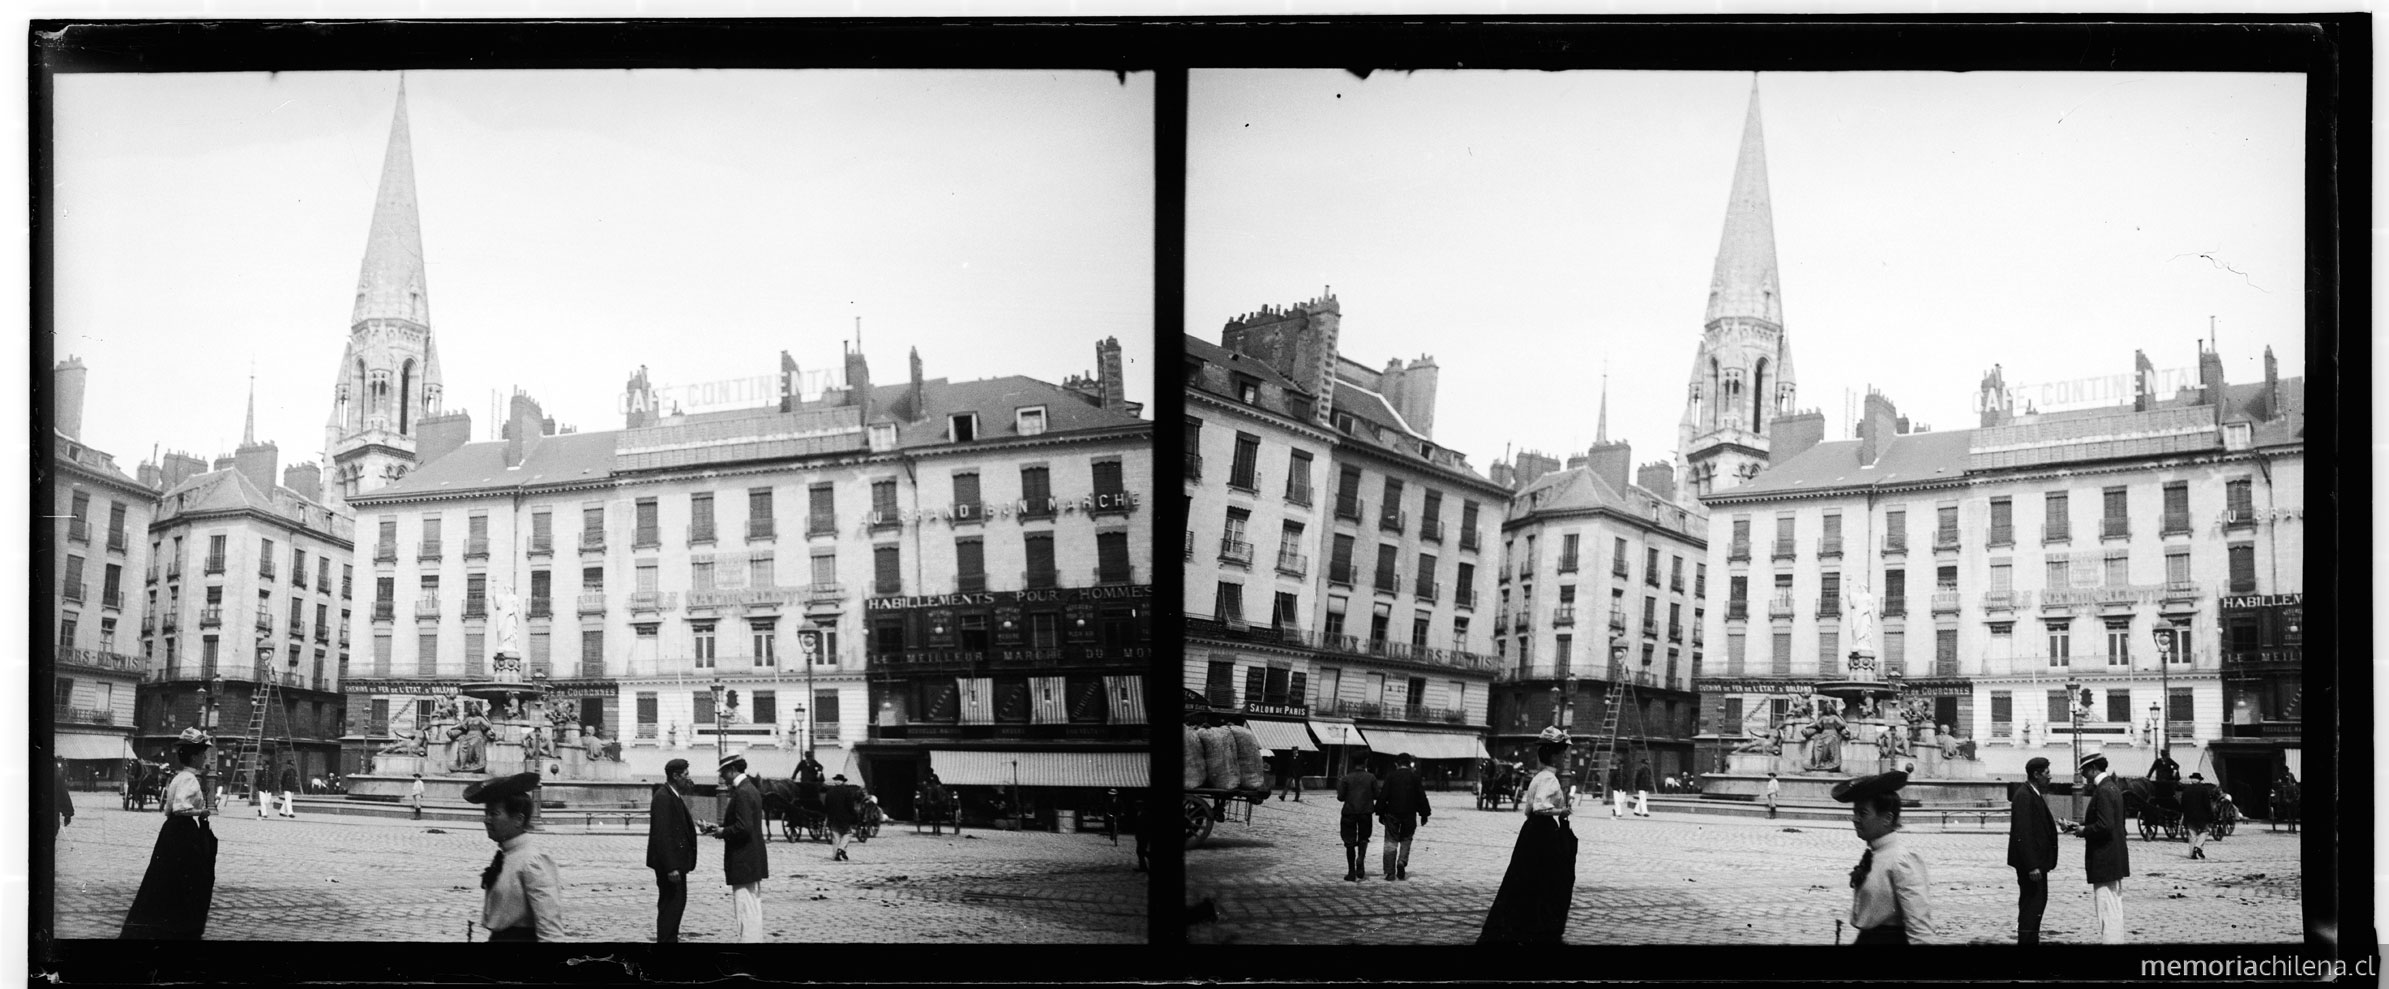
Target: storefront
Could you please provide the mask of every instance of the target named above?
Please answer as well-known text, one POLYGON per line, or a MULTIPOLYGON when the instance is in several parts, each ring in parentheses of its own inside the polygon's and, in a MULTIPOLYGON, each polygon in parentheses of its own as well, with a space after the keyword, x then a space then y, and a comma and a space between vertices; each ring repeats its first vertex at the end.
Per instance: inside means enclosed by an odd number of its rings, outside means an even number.
POLYGON ((1372 769, 1380 774, 1391 768, 1393 755, 1406 753, 1412 756, 1426 786, 1431 789, 1447 789, 1473 783, 1490 755, 1480 736, 1473 732, 1438 731, 1414 727, 1394 728, 1363 726, 1359 731, 1373 755, 1369 761, 1372 769))
POLYGON ((66 775, 70 789, 112 789, 125 778, 128 762, 136 756, 127 734, 60 730, 54 736, 53 756, 65 761, 66 775))
POLYGON ((2260 818, 2273 817, 2272 794, 2286 773, 2303 781, 2302 753, 2303 593, 2226 595, 2219 599, 2223 701, 2222 738, 2211 744, 2217 783, 2245 815, 2260 818))

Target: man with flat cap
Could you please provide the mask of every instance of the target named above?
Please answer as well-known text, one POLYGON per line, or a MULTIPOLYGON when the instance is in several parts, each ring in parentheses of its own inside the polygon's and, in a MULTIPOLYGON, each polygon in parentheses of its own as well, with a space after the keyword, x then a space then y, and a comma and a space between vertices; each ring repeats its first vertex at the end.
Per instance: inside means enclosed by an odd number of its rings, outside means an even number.
POLYGON ((1835 786, 1831 793, 1835 800, 1851 804, 1854 829, 1869 849, 1849 875, 1853 894, 1849 920, 1858 933, 1853 944, 1930 944, 1936 937, 1928 887, 1930 878, 1925 861, 1900 833, 1900 790, 1908 780, 1906 772, 1894 771, 1849 780, 1835 786))
POLYGON ((2018 942, 2019 946, 2037 946, 2040 926, 2047 901, 2048 875, 2057 865, 2057 826, 2042 791, 2050 782, 2049 759, 2035 756, 2026 763, 2027 780, 2012 792, 2008 864, 2016 871, 2019 888, 2018 942))
POLYGON ((486 779, 467 786, 463 799, 484 806, 486 832, 500 849, 481 877, 484 899, 482 922, 492 941, 561 941, 563 936, 560 872, 550 856, 534 844, 529 828, 541 779, 537 773, 526 772, 511 776, 486 779))
POLYGON ((660 944, 677 943, 686 904, 688 875, 698 864, 693 818, 683 798, 691 785, 688 760, 676 758, 665 764, 666 781, 657 787, 651 800, 647 864, 655 873, 659 891, 656 942, 660 944))
POLYGON ((740 942, 753 943, 763 940, 761 881, 769 875, 761 797, 757 783, 746 774, 747 763, 742 754, 724 755, 718 767, 718 778, 729 795, 721 825, 707 829, 708 833, 724 841, 725 882, 731 887, 740 942))
POLYGON ((2104 755, 2094 752, 2083 757, 2078 774, 2090 786, 2090 802, 2078 832, 2086 841, 2084 856, 2088 881, 2093 887, 2094 908, 2104 943, 2119 944, 2125 941, 2122 893, 2122 880, 2130 875, 2122 794, 2104 755))

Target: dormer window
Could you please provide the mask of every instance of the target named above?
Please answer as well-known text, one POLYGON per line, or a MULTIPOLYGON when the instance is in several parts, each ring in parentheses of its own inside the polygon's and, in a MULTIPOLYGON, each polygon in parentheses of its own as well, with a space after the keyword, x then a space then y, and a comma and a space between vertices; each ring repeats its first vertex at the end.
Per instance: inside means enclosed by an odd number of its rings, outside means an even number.
POLYGON ((974 441, 977 433, 977 417, 975 413, 958 413, 949 415, 949 442, 961 443, 974 441))
POLYGON ((1259 384, 1257 379, 1243 375, 1234 375, 1233 383, 1236 395, 1242 401, 1248 404, 1258 404, 1259 396, 1259 384))
POLYGON ((886 452, 895 448, 897 435, 896 426, 892 423, 873 424, 869 429, 869 447, 874 452, 886 452))
POLYGON ((1347 413, 1337 413, 1333 419, 1333 425, 1338 431, 1348 434, 1354 433, 1354 417, 1347 413))
POLYGON ((1042 434, 1046 429, 1046 410, 1044 406, 1023 407, 1016 410, 1016 433, 1025 436, 1042 434))
POLYGON ((2252 444, 2252 425, 2247 421, 2238 422, 2226 423, 2224 427, 2224 439, 2226 448, 2230 450, 2245 450, 2252 444))

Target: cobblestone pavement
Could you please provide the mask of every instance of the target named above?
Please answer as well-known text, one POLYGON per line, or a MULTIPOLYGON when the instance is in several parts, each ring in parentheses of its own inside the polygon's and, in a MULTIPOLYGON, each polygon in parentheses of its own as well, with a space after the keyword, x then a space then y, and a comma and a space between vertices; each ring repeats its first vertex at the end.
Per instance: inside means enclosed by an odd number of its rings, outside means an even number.
MULTIPOLYGON (((1515 812, 1478 811, 1466 793, 1430 794, 1439 809, 1414 840, 1408 882, 1382 879, 1382 840, 1372 841, 1367 883, 1345 883, 1335 800, 1268 801, 1253 810, 1250 823, 1221 822, 1204 845, 1186 852, 1187 900, 1212 899, 1219 921, 1191 928, 1188 939, 1208 943, 1473 943, 1502 878, 1522 817, 1515 812)), ((1605 804, 1580 803, 1572 827, 1580 840, 1568 941, 1583 944, 1832 944, 1835 920, 1848 915, 1847 873, 1865 850, 1846 823, 1768 821, 1690 814, 1612 820, 1605 804)), ((2133 876, 2125 881, 2126 920, 2132 942, 2297 942, 2301 937, 2299 838, 2244 824, 2230 839, 2207 843, 2208 860, 2189 861, 2186 842, 2130 840, 2133 876)), ((2002 822, 1994 832, 1928 827, 1910 833, 1928 862, 1937 923, 1946 941, 2013 943, 2017 893, 2002 822)), ((2060 836, 2060 865, 2053 874, 2042 934, 2046 943, 2088 943, 2098 939, 2079 838, 2060 836)))
MULTIPOLYGON (((971 831, 965 837, 914 835, 909 825, 891 824, 868 843, 850 846, 851 862, 831 863, 826 842, 768 843, 771 875, 763 887, 768 942, 1145 943, 1148 884, 1134 866, 1133 838, 1114 844, 1102 835, 971 831)), ((209 939, 461 941, 479 914, 478 876, 495 849, 477 824, 322 815, 262 820, 236 812, 215 819, 220 842, 209 939)), ((115 938, 149 861, 161 815, 86 805, 57 839, 57 935, 66 938, 115 938)), ((643 942, 654 939, 655 889, 643 824, 626 833, 552 833, 539 836, 566 879, 567 928, 573 940, 643 942)), ((728 887, 722 885, 720 842, 700 837, 700 867, 691 879, 683 940, 718 943, 736 939, 728 887)))

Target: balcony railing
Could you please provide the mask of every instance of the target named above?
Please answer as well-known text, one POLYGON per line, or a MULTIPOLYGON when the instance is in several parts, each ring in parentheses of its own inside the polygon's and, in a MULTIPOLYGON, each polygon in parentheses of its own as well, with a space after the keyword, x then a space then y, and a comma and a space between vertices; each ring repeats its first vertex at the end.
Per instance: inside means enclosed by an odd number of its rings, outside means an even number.
POLYGON ((1824 595, 1819 598, 1817 609, 1817 618, 1829 618, 1838 617, 1841 612, 1839 595, 1824 595))
POLYGON ((2012 610, 2023 603, 2020 592, 2012 590, 2004 591, 1986 591, 1982 599, 1982 607, 1986 610, 2012 610))
POLYGON ((832 582, 810 584, 806 591, 805 600, 809 603, 839 602, 846 598, 847 592, 843 584, 832 582))
POLYGON ((577 613, 582 615, 603 614, 606 610, 606 594, 602 591, 583 591, 577 597, 577 613))
POLYGON ((629 610, 634 613, 653 613, 661 610, 663 591, 639 591, 629 594, 626 603, 629 610))
POLYGON ((1477 596, 1472 587, 1464 584, 1456 588, 1455 603, 1457 607, 1474 609, 1477 602, 1477 596))
POLYGON ((1840 557, 1843 553, 1843 542, 1841 537, 1820 537, 1817 542, 1817 554, 1820 558, 1827 557, 1840 557))
POLYGON ((419 600, 415 603, 414 614, 419 619, 438 619, 440 615, 440 602, 435 599, 432 600, 419 600))
POLYGON ((1559 605, 1554 608, 1551 621, 1554 626, 1573 626, 1575 622, 1575 605, 1559 605))
POLYGON ((1749 614, 1747 600, 1736 599, 1728 603, 1727 620, 1746 620, 1749 614))
POLYGON ((601 551, 605 549, 605 533, 601 530, 584 530, 580 533, 579 548, 583 551, 601 551))
POLYGON ((1886 616, 1905 616, 1907 612, 1904 594, 1884 597, 1882 608, 1882 614, 1886 616))
POLYGON ((109 535, 106 546, 110 552, 125 553, 128 547, 125 533, 121 530, 112 530, 109 535))
POLYGON ((950 515, 953 522, 984 522, 986 515, 985 502, 976 500, 953 502, 950 507, 950 515))
POLYGON ((1490 673, 1497 669, 1494 657, 1464 650, 1415 645, 1404 641, 1371 639, 1347 635, 1329 635, 1290 626, 1232 625, 1213 619, 1191 617, 1186 620, 1189 634, 1207 638, 1243 641, 1264 641, 1317 650, 1378 657, 1490 673))
POLYGON ((956 573, 957 593, 977 593, 984 592, 987 587, 987 576, 983 571, 975 573, 956 573))
POLYGON ((528 599, 526 603, 527 615, 532 618, 547 618, 552 616, 552 599, 544 596, 536 596, 528 599))
POLYGON ((1943 587, 1933 592, 1931 598, 1931 607, 1934 614, 1957 613, 1960 609, 1960 594, 1956 587, 1943 587))
POLYGON ((1789 592, 1784 592, 1771 595, 1769 601, 1769 613, 1771 617, 1782 618, 1791 617, 1795 612, 1795 604, 1793 595, 1789 592))
POLYGON ((2255 512, 2252 505, 2241 504, 2227 507, 2223 515, 2224 526, 2227 530, 2254 527, 2257 521, 2255 512))
POLYGON ((122 591, 109 591, 103 593, 103 606, 110 609, 122 610, 123 596, 122 591))
POLYGON ((2129 518, 2118 518, 2110 517, 2101 519, 2101 539, 2118 538, 2129 538, 2129 518))
POLYGON ((1475 528, 1462 528, 1459 540, 1459 545, 1462 550, 1474 551, 1480 548, 1480 541, 1475 528))
POLYGON ((901 524, 901 519, 898 513, 891 507, 884 509, 875 509, 868 517, 868 527, 874 531, 898 528, 901 524))
POLYGON ((1954 550, 1960 547, 1960 539, 1958 530, 1950 528, 1948 529, 1936 529, 1934 533, 1934 550, 1954 550))
MULTIPOLYGON (((204 573, 210 575, 225 573, 226 563, 226 557, 222 554, 214 554, 206 557, 204 564, 204 573)), ((395 548, 386 545, 381 548, 388 553, 386 559, 395 560, 395 548)))
POLYGON ((115 723, 113 713, 104 709, 74 706, 58 705, 55 709, 54 717, 57 722, 100 725, 111 725, 115 723))
POLYGON ((1559 557, 1557 565, 1557 573, 1570 573, 1577 572, 1579 568, 1579 556, 1572 554, 1564 554, 1559 557))
POLYGON ((1414 596, 1423 602, 1431 603, 1439 599, 1440 583, 1431 576, 1421 575, 1414 581, 1414 596))
POLYGON ((657 548, 661 546, 659 527, 635 527, 633 549, 652 548, 657 548))
POLYGON ((2192 581, 2167 581, 2163 591, 2164 599, 2169 601, 2194 600, 2201 596, 2202 585, 2192 581))
POLYGON ((1612 608, 1609 612, 1608 619, 1609 627, 1615 631, 1623 631, 1627 626, 1625 613, 1621 610, 1612 608))
POLYGON ((2227 585, 2230 593, 2253 593, 2256 589, 2256 580, 2252 577, 2243 578, 2237 577, 2228 578, 2227 585))
POLYGON ((1312 503, 1312 488, 1306 484, 1289 484, 1284 496, 1287 502, 1308 508, 1312 503))
POLYGON ((1772 554, 1773 559, 1778 560, 1792 559, 1796 557, 1796 549, 1794 541, 1790 539, 1779 539, 1774 544, 1772 554))
POLYGON ((1407 512, 1397 509, 1389 509, 1380 514, 1380 526, 1381 530, 1399 533, 1405 531, 1407 526, 1407 512))
POLYGON ((1331 562, 1329 569, 1329 583, 1350 586, 1354 584, 1355 579, 1354 568, 1350 562, 1331 562))
POLYGON ((1276 566, 1277 572, 1298 578, 1304 577, 1307 573, 1309 563, 1306 555, 1282 551, 1277 557, 1276 566))
POLYGON ((1907 551, 1907 541, 1904 534, 1888 534, 1883 538, 1881 552, 1885 555, 1902 555, 1907 551))
POLYGON ((253 626, 261 637, 270 636, 273 628, 273 620, 271 615, 261 611, 255 618, 253 626))
POLYGON ((1497 635, 1509 632, 1512 625, 1512 617, 1507 611, 1496 614, 1494 622, 1494 630, 1497 635))
POLYGON ((1739 540, 1729 543, 1729 561, 1746 561, 1750 559, 1750 543, 1746 540, 1739 540))
POLYGON ((1251 543, 1231 538, 1222 538, 1219 550, 1219 561, 1242 566, 1250 566, 1253 550, 1251 543))
POLYGON ((535 534, 529 538, 528 555, 546 555, 553 553, 553 534, 535 534))
POLYGON ((1238 469, 1238 465, 1232 464, 1230 477, 1227 482, 1228 487, 1250 494, 1257 494, 1258 489, 1257 478, 1257 470, 1251 465, 1244 465, 1244 469, 1238 469))
POLYGON ((152 566, 145 571, 145 584, 153 584, 157 582, 158 576, 158 571, 156 567, 152 566))
POLYGON ((90 523, 84 518, 70 518, 68 529, 68 538, 73 541, 88 543, 90 539, 90 523))
POLYGON ((771 517, 759 517, 746 520, 746 537, 750 540, 767 539, 775 537, 775 518, 771 517))
POLYGON ((1092 516, 1117 515, 1128 515, 1133 514, 1138 505, 1138 497, 1133 493, 1122 490, 1103 491, 1098 490, 1093 493, 1091 500, 1084 503, 1083 513, 1092 516))
POLYGON ((837 520, 835 515, 831 513, 819 513, 807 515, 807 536, 834 535, 837 531, 837 520))
MULTIPOLYGON (((1024 571, 1024 585, 1030 589, 1048 589, 1058 586, 1058 571, 1053 569, 1041 570, 1032 569, 1024 571)), ((901 588, 889 589, 883 584, 879 593, 897 593, 901 588)))
POLYGON ((2012 546, 2014 542, 2014 530, 2012 525, 1993 525, 1989 527, 1986 546, 1994 547, 2012 546))
POLYGON ((1358 522, 1364 517, 1365 509, 1365 503, 1362 499, 1338 495, 1335 506, 1335 514, 1338 519, 1347 521, 1358 522))
POLYGON ((710 521, 701 523, 690 523, 687 527, 687 542, 691 544, 706 544, 715 542, 715 527, 710 521))
POLYGON ((470 619, 487 617, 487 600, 485 596, 476 596, 468 595, 465 601, 463 617, 470 619))
POLYGON ((2070 526, 2062 521, 2054 523, 2044 523, 2042 527, 2042 536, 2044 543, 2062 543, 2070 541, 2070 526))
POLYGON ((303 621, 294 621, 290 622, 287 628, 288 632, 288 637, 295 639, 305 639, 305 625, 303 621))
POLYGON ((1375 575, 1373 586, 1376 591, 1387 593, 1397 593, 1400 581, 1399 572, 1380 570, 1375 575))
POLYGON ((1420 533, 1421 541, 1441 543, 1444 538, 1444 526, 1439 518, 1428 517, 1422 519, 1420 533))
POLYGON ((439 560, 442 556, 442 541, 435 539, 426 539, 419 542, 418 561, 439 560))
POLYGON ((1199 481, 1202 476, 1202 469, 1203 459, 1198 453, 1188 452, 1184 455, 1185 479, 1189 481, 1199 481))
POLYGON ((489 544, 490 540, 486 537, 469 537, 466 541, 464 555, 466 559, 486 559, 489 555, 489 544))
POLYGON ((841 736, 842 723, 834 722, 815 722, 809 728, 809 733, 814 742, 836 742, 841 736))
POLYGON ((395 607, 392 601, 383 600, 374 602, 372 610, 372 619, 380 621, 389 621, 394 619, 395 607))
POLYGON ((217 627, 222 625, 222 606, 207 606, 202 609, 199 623, 201 627, 217 627))
POLYGON ((177 557, 169 562, 166 571, 166 579, 170 581, 179 579, 183 570, 181 559, 177 557))
POLYGON ((2188 513, 2166 513, 2161 516, 2161 535, 2188 534, 2192 531, 2188 513))

